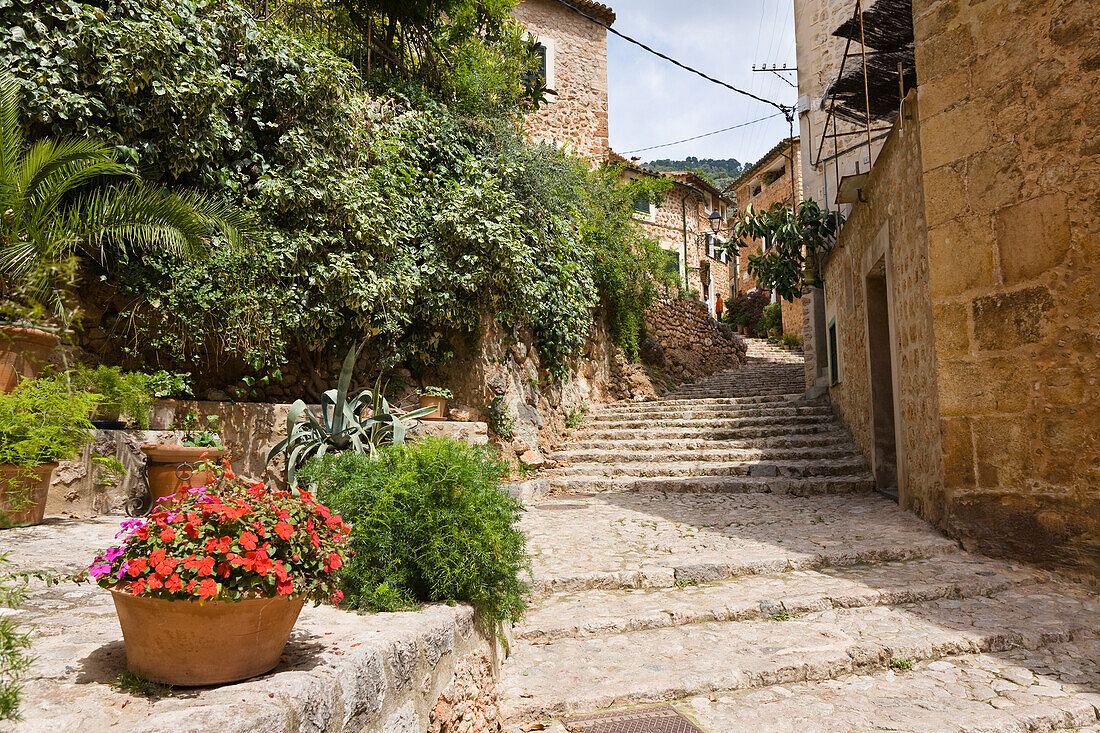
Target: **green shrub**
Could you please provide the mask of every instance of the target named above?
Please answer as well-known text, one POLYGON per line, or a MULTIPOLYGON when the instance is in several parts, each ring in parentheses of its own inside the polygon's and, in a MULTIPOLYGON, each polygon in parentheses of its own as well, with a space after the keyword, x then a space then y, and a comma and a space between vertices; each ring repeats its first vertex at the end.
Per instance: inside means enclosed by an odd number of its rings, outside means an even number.
MULTIPOLYGON (((20 718, 18 710, 21 695, 22 681, 32 662, 32 658, 25 652, 30 645, 29 633, 20 630, 13 619, 8 614, 0 615, 0 720, 16 720, 20 718)), ((17 608, 25 597, 25 587, 9 574, 0 575, 0 605, 9 608, 17 608)), ((6 564, 8 560, 7 555, 0 555, 0 565, 6 564)))
POLYGON ((491 622, 518 619, 526 607, 527 585, 521 577, 531 571, 524 536, 516 526, 522 506, 502 490, 501 481, 508 469, 489 448, 469 445, 451 439, 429 438, 420 443, 383 448, 375 458, 350 452, 313 461, 300 472, 301 484, 315 486, 319 500, 340 514, 352 527, 348 547, 355 553, 343 567, 342 588, 348 606, 366 610, 398 610, 419 601, 470 602, 491 622))
POLYGON ((24 380, 11 394, 0 394, 0 464, 11 464, 24 467, 31 467, 72 457, 94 438, 89 417, 101 399, 100 395, 82 391, 70 392, 63 374, 31 380, 24 380))
POLYGON ((515 428, 515 418, 511 413, 508 405, 503 399, 498 397, 488 407, 488 426, 491 431, 502 439, 509 439, 513 436, 515 428))
POLYGON ((802 349, 802 341, 796 334, 787 332, 783 334, 781 338, 781 342, 785 347, 793 349, 802 349))
POLYGON ((149 384, 149 377, 141 372, 122 372, 119 368, 100 365, 93 369, 84 365, 78 365, 71 375, 73 388, 101 394, 102 399, 99 405, 99 414, 110 416, 116 414, 120 417, 128 418, 139 428, 146 429, 149 425, 149 411, 152 405, 152 390, 149 384))
POLYGON ((726 301, 725 319, 733 326, 743 326, 748 330, 750 335, 754 335, 757 331, 759 322, 762 317, 764 309, 768 304, 768 297, 766 293, 755 289, 747 293, 741 291, 733 298, 726 301))
POLYGON ((763 308, 762 316, 757 322, 754 329, 757 333, 771 337, 778 337, 782 329, 781 303, 770 303, 763 308))

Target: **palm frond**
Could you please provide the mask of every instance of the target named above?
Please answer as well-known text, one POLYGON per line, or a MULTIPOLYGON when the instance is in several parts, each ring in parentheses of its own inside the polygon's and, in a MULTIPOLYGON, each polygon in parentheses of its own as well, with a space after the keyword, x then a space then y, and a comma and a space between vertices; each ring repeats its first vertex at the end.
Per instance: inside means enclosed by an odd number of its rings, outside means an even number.
POLYGON ((23 136, 19 121, 21 97, 21 87, 19 81, 8 72, 0 73, 0 186, 5 187, 12 185, 13 176, 23 145, 23 136))

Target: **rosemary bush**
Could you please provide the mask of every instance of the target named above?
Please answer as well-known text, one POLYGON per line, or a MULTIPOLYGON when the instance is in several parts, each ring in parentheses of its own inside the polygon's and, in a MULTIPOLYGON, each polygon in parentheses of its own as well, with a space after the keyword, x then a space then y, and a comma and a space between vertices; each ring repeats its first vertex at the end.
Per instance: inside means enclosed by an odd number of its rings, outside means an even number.
POLYGON ((500 488, 508 469, 490 449, 443 438, 428 438, 419 443, 383 448, 375 458, 353 452, 331 456, 309 463, 299 475, 316 487, 318 498, 352 525, 348 548, 355 552, 342 569, 341 589, 348 607, 370 610, 398 610, 422 601, 471 602, 488 621, 517 620, 526 607, 527 585, 522 578, 530 569, 524 534, 514 526, 520 516, 521 505, 500 488))

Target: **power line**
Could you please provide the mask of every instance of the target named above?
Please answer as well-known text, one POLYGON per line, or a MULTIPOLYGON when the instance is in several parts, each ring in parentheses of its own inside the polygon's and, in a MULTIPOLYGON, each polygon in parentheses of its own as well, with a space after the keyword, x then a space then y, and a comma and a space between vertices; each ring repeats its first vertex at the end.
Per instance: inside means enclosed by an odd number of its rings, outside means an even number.
POLYGON ((761 118, 718 130, 701 134, 681 140, 664 144, 650 146, 627 151, 624 154, 636 153, 655 149, 668 147, 695 140, 737 129, 745 127, 770 119, 783 115, 783 112, 778 112, 761 118))
POLYGON ((762 97, 729 84, 685 64, 667 55, 652 48, 644 43, 626 35, 579 9, 566 0, 555 0, 560 4, 611 33, 683 69, 699 76, 711 82, 724 87, 739 94, 746 96, 779 109, 783 114, 788 115, 793 113, 793 108, 762 97))

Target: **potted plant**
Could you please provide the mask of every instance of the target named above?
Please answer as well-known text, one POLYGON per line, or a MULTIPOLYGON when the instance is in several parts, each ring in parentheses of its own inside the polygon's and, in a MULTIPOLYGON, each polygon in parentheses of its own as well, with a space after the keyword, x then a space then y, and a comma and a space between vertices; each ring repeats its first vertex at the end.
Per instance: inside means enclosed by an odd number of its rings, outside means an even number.
POLYGON ((170 499, 170 503, 147 517, 123 521, 122 543, 97 555, 88 572, 101 586, 111 591, 124 639, 128 669, 147 680, 171 685, 192 686, 222 684, 260 675, 276 666, 305 600, 339 602, 336 572, 343 564, 348 526, 306 492, 269 490, 262 484, 248 485, 228 474, 212 484, 170 499))
POLYGON ((50 479, 58 461, 72 457, 93 440, 94 434, 88 416, 100 399, 99 395, 81 391, 70 393, 64 377, 58 376, 22 381, 13 392, 0 394, 0 526, 8 527, 40 524, 43 518, 50 479))
POLYGON ((427 420, 446 420, 446 407, 448 399, 453 399, 453 394, 449 389, 435 386, 427 386, 417 390, 419 401, 419 407, 422 409, 434 408, 434 413, 428 414, 421 418, 427 420))
POLYGON ((149 427, 149 412, 152 405, 152 392, 149 386, 149 377, 141 372, 122 372, 118 367, 98 366, 93 368, 78 364, 71 377, 74 388, 82 389, 100 394, 102 398, 92 422, 99 429, 123 429, 127 424, 119 418, 126 418, 128 422, 143 430, 149 427))
POLYGON ((215 415, 206 416, 206 425, 200 429, 198 415, 193 411, 186 414, 179 427, 186 431, 181 444, 142 444, 141 449, 147 458, 146 471, 150 494, 154 508, 163 504, 173 496, 188 489, 206 486, 212 479, 212 470, 227 454, 220 438, 220 417, 215 415))
POLYGON ((35 379, 60 341, 56 335, 39 329, 5 325, 0 327, 0 392, 11 393, 22 379, 35 379))

